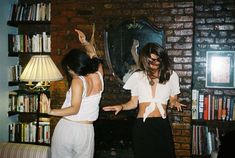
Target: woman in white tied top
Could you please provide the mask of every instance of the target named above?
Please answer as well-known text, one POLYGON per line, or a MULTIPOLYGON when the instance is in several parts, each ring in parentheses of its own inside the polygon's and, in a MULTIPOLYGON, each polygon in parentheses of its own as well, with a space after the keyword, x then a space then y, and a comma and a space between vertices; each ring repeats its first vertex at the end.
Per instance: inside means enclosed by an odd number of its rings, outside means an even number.
POLYGON ((171 68, 170 61, 168 56, 164 49, 159 45, 155 43, 147 43, 142 49, 139 55, 139 64, 140 70, 134 72, 126 82, 123 88, 131 91, 131 99, 127 102, 119 105, 107 106, 103 107, 103 111, 115 111, 115 114, 117 114, 122 110, 128 110, 133 109, 138 107, 139 108, 136 121, 133 130, 133 140, 134 158, 173 158, 175 157, 171 126, 167 117, 166 111, 168 102, 168 100, 171 108, 176 107, 178 111, 182 111, 181 106, 185 106, 177 101, 177 96, 180 92, 179 82, 179 78, 177 74, 171 68))
MULTIPOLYGON (((103 79, 103 71, 101 65, 101 60, 96 57, 91 57, 85 52, 79 49, 72 49, 66 54, 62 60, 62 67, 67 77, 69 88, 67 92, 66 97, 61 109, 50 109, 50 106, 49 107, 48 114, 56 116, 63 116, 57 124, 53 134, 51 148, 52 158, 93 158, 94 152, 94 133, 93 122, 98 118, 99 108, 99 104, 103 90, 104 86, 103 79)), ((50 105, 50 99, 48 100, 48 105, 50 105)))

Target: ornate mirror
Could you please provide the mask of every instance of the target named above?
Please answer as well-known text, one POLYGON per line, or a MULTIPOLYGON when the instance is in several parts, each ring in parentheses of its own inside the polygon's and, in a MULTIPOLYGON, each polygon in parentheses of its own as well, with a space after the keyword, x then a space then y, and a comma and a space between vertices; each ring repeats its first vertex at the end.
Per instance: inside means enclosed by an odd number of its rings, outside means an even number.
POLYGON ((115 77, 123 84, 129 77, 138 67, 138 53, 146 43, 151 42, 155 42, 163 46, 164 44, 164 31, 157 28, 151 24, 147 20, 142 19, 138 20, 127 20, 123 22, 119 25, 109 29, 105 33, 105 51, 107 63, 110 70, 115 77))

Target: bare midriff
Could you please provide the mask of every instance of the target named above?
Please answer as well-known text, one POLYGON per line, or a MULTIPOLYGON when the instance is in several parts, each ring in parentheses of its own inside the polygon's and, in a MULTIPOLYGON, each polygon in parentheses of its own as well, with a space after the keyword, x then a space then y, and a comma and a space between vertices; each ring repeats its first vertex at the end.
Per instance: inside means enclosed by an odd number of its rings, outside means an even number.
MULTIPOLYGON (((144 103, 140 103, 139 106, 139 111, 137 117, 138 118, 143 118, 144 112, 145 112, 145 108, 149 105, 150 105, 150 102, 142 102, 144 103)), ((154 111, 147 116, 149 117, 161 117, 161 115, 157 107, 156 107, 154 111)), ((166 105, 164 104, 162 104, 164 110, 166 111, 166 105)))

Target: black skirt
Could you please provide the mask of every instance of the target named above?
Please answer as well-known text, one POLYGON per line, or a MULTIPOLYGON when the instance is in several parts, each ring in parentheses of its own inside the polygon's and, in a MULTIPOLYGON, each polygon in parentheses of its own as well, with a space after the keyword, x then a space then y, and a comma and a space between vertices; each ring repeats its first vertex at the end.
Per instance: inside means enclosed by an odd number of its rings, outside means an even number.
POLYGON ((147 118, 144 123, 142 118, 137 119, 133 129, 133 141, 134 157, 137 158, 175 158, 175 155, 174 146, 171 127, 168 118, 164 119, 160 117, 156 117, 152 118, 147 118))

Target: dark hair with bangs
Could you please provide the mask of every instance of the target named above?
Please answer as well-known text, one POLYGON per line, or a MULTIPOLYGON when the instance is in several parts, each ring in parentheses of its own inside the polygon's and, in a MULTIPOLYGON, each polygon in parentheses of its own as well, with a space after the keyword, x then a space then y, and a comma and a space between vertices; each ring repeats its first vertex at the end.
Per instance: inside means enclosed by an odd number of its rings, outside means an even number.
POLYGON ((101 59, 100 59, 96 57, 90 58, 90 57, 87 53, 80 49, 74 48, 75 49, 71 49, 64 57, 61 62, 62 67, 66 75, 68 82, 70 88, 72 77, 69 73, 69 69, 70 69, 80 76, 85 76, 88 74, 98 71, 99 64, 101 63, 101 59))
POLYGON ((147 43, 142 49, 139 56, 140 68, 143 72, 144 71, 150 78, 155 75, 152 74, 154 73, 150 66, 149 61, 148 63, 148 58, 152 57, 151 56, 151 54, 154 54, 158 56, 160 60, 159 70, 160 69, 159 83, 166 83, 170 78, 172 72, 171 63, 170 59, 169 59, 168 55, 163 47, 156 43, 147 43))

